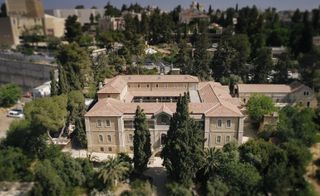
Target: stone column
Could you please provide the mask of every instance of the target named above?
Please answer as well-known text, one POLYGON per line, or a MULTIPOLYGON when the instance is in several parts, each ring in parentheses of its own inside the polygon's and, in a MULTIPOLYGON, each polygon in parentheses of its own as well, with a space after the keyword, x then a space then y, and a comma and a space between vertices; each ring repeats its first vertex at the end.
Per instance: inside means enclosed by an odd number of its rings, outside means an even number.
POLYGON ((238 141, 238 144, 241 145, 242 143, 243 135, 244 121, 244 117, 240 117, 238 121, 239 122, 238 125, 238 139, 237 137, 238 141))

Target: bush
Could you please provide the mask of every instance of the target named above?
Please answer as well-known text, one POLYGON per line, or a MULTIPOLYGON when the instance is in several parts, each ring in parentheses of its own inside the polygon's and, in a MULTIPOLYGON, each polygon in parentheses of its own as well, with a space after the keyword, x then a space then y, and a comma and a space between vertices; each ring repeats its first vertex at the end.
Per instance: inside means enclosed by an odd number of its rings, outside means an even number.
POLYGON ((13 105, 21 98, 22 92, 21 88, 14 84, 8 84, 0 86, 0 107, 9 107, 13 105))
POLYGON ((182 185, 175 183, 170 183, 172 184, 167 184, 166 186, 168 195, 173 196, 182 196, 180 195, 188 196, 192 196, 192 192, 187 188, 182 185))

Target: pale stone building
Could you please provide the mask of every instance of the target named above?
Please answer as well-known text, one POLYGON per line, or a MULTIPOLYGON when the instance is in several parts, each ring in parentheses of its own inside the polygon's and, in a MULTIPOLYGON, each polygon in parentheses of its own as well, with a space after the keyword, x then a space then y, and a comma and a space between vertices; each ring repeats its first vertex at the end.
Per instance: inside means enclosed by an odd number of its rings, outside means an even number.
POLYGON ((47 36, 51 36, 60 38, 64 36, 65 30, 65 20, 64 18, 60 18, 45 14, 44 18, 45 22, 44 23, 45 33, 47 36))
POLYGON ((134 120, 135 112, 138 105, 144 110, 147 117, 147 121, 151 136, 152 150, 155 152, 161 149, 168 130, 171 116, 176 110, 176 104, 178 97, 188 91, 190 97, 189 110, 191 117, 200 122, 202 126, 205 139, 205 147, 220 147, 229 142, 234 141, 240 144, 242 143, 243 129, 243 122, 244 116, 234 103, 234 99, 228 94, 228 87, 223 86, 219 83, 211 82, 202 82, 196 77, 188 75, 124 75, 105 80, 105 85, 98 92, 98 101, 85 115, 86 132, 88 141, 88 152, 100 152, 111 153, 124 152, 133 153, 134 120))
POLYGON ((100 32, 113 31, 120 31, 125 30, 125 21, 123 17, 113 17, 107 16, 105 17, 100 19, 98 23, 99 25, 99 29, 102 31, 100 32))
POLYGON ((54 16, 58 18, 62 18, 66 19, 70 16, 72 16, 76 15, 78 19, 78 22, 82 23, 80 24, 82 25, 86 24, 90 24, 90 18, 91 14, 94 18, 99 17, 97 18, 102 18, 104 15, 105 10, 103 8, 99 9, 52 9, 44 11, 48 14, 54 16))
POLYGON ((242 104, 246 104, 250 98, 254 94, 262 94, 271 98, 275 102, 277 106, 282 107, 287 105, 291 105, 300 104, 307 107, 317 107, 317 101, 313 90, 309 87, 299 82, 294 82, 289 85, 283 84, 237 84, 235 87, 235 93, 236 97, 239 97, 242 104))
POLYGON ((16 46, 20 44, 20 36, 26 31, 34 29, 38 27, 38 31, 40 35, 44 35, 43 22, 44 14, 42 0, 6 0, 6 5, 8 17, 0 18, 0 44, 5 45, 12 46, 16 46))

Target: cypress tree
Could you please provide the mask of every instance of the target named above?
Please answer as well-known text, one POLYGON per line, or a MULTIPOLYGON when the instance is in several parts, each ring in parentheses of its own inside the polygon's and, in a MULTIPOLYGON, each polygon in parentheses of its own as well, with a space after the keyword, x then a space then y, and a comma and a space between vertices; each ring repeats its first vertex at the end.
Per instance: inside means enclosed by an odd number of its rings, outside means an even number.
POLYGON ((75 120, 75 129, 71 136, 76 145, 77 146, 81 148, 86 148, 87 146, 87 141, 85 129, 85 125, 84 118, 82 117, 77 117, 75 120))
POLYGON ((150 157, 151 157, 151 146, 150 133, 147 125, 146 118, 145 114, 142 109, 138 106, 136 110, 135 118, 134 123, 135 130, 134 133, 134 142, 133 140, 134 146, 134 155, 133 159, 135 172, 138 173, 142 173, 147 167, 148 162, 150 157))
POLYGON ((50 75, 51 85, 50 83, 51 89, 51 96, 53 96, 58 95, 58 91, 57 87, 58 88, 56 79, 54 75, 54 71, 50 71, 50 75))
POLYGON ((198 123, 193 120, 189 115, 188 106, 188 97, 186 94, 178 99, 176 113, 173 114, 164 147, 162 151, 161 156, 164 160, 164 165, 166 168, 171 179, 186 186, 190 186, 194 177, 196 173, 202 165, 204 161, 204 151, 203 153, 204 137, 203 132, 200 127, 198 123))

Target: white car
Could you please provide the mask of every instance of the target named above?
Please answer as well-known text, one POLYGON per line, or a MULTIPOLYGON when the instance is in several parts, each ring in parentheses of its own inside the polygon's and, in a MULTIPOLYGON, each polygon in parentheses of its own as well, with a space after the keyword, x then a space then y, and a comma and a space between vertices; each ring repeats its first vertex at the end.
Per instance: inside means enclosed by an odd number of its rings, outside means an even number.
POLYGON ((7 117, 18 118, 24 118, 23 110, 21 109, 13 109, 8 112, 7 117))

